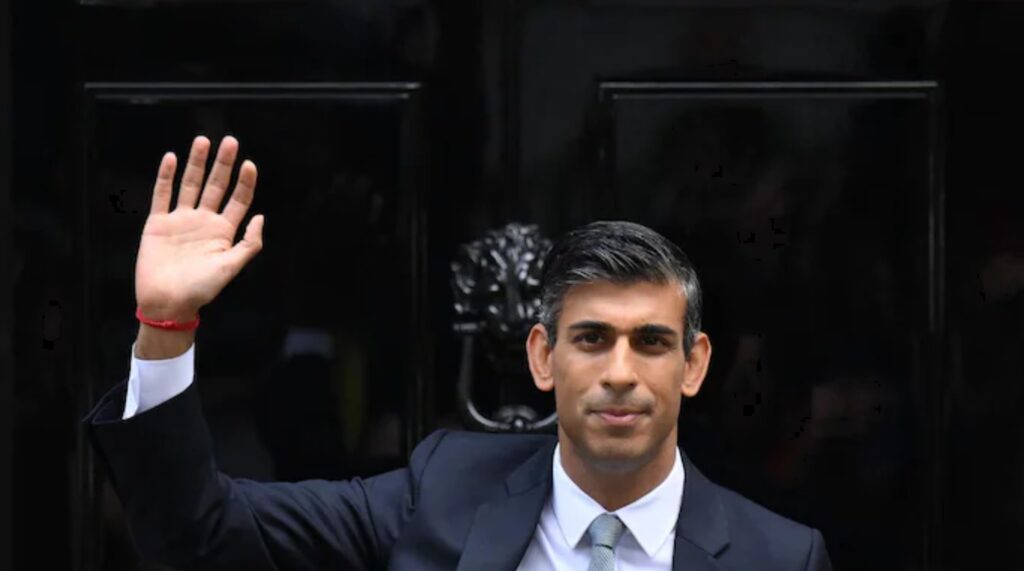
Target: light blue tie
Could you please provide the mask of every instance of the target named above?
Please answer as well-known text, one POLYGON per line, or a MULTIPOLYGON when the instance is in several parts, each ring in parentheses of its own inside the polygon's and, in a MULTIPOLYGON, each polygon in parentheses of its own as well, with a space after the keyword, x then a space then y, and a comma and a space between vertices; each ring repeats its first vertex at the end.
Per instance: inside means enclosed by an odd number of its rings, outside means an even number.
POLYGON ((614 552, 615 546, 625 529, 624 525, 618 517, 609 513, 605 513, 597 517, 591 524, 588 529, 592 544, 591 555, 588 571, 615 571, 615 561, 614 552))

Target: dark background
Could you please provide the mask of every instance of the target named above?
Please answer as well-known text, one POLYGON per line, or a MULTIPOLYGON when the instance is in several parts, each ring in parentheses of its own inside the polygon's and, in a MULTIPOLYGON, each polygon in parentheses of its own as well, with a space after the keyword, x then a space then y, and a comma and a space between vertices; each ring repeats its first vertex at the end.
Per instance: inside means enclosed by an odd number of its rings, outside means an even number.
MULTIPOLYGON (((0 253, 12 279, 0 281, 0 378, 12 381, 13 453, 0 446, 0 463, 14 478, 0 494, 0 515, 14 522, 0 547, 13 546, 14 569, 160 569, 137 560, 116 498, 85 440, 79 420, 103 391, 125 378, 134 334, 133 263, 156 167, 164 150, 184 155, 194 134, 235 135, 261 171, 254 211, 266 214, 265 250, 204 314, 196 347, 200 386, 223 471, 259 480, 371 475, 401 464, 411 445, 439 426, 464 426, 455 394, 461 343, 454 332, 449 267, 463 245, 511 222, 536 224, 548 238, 593 219, 624 218, 647 224, 679 243, 695 262, 706 291, 705 327, 715 346, 703 393, 683 406, 681 444, 709 477, 824 533, 836 569, 983 569, 1018 560, 1024 525, 1024 350, 1024 198, 1018 183, 1024 124, 1024 4, 1015 2, 664 0, 438 1, 397 0, 275 1, 13 0, 0 4, 0 253)), ((480 368, 474 385, 485 409, 524 402, 548 412, 522 371, 480 368)))

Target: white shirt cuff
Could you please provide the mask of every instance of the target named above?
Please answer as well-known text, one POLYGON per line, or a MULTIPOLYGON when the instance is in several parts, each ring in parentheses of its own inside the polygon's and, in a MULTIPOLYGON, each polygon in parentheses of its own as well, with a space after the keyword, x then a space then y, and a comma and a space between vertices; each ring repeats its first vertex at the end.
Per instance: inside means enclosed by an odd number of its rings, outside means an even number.
POLYGON ((157 360, 145 360, 135 357, 134 342, 131 348, 131 362, 123 419, 128 419, 155 407, 177 396, 191 385, 194 375, 194 342, 184 354, 174 358, 157 360))

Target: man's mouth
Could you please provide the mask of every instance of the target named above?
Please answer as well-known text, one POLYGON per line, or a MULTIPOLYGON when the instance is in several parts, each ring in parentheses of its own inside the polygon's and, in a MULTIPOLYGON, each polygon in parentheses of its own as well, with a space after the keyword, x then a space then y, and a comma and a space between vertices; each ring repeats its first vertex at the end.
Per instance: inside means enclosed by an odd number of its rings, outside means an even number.
POLYGON ((596 411, 595 412, 602 420, 608 424, 618 426, 624 426, 629 425, 637 421, 644 413, 638 410, 629 409, 610 408, 596 411))

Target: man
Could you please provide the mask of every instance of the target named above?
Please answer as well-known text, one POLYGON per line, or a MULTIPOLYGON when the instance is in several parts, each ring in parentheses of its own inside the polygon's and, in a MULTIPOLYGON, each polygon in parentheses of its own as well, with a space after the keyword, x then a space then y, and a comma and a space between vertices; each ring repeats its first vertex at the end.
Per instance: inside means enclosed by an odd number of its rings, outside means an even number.
POLYGON ((125 507, 138 549, 146 556, 183 569, 277 570, 296 569, 623 570, 831 570, 821 533, 781 517, 707 480, 677 448, 677 420, 682 399, 698 394, 712 353, 708 337, 700 331, 700 286, 685 254, 651 229, 628 223, 594 223, 567 235, 549 254, 542 283, 543 315, 526 340, 530 371, 539 390, 554 391, 559 419, 558 437, 437 431, 415 448, 407 468, 368 478, 340 482, 262 483, 228 478, 215 469, 210 440, 193 383, 193 340, 199 309, 209 303, 261 248, 263 216, 253 216, 240 243, 233 244, 235 233, 255 195, 256 167, 245 160, 229 201, 219 210, 236 160, 238 143, 230 137, 222 141, 208 179, 202 187, 210 141, 196 138, 182 178, 176 208, 170 209, 176 161, 172 153, 162 159, 137 259, 136 288, 140 326, 128 382, 110 391, 87 418, 95 443, 125 507))

